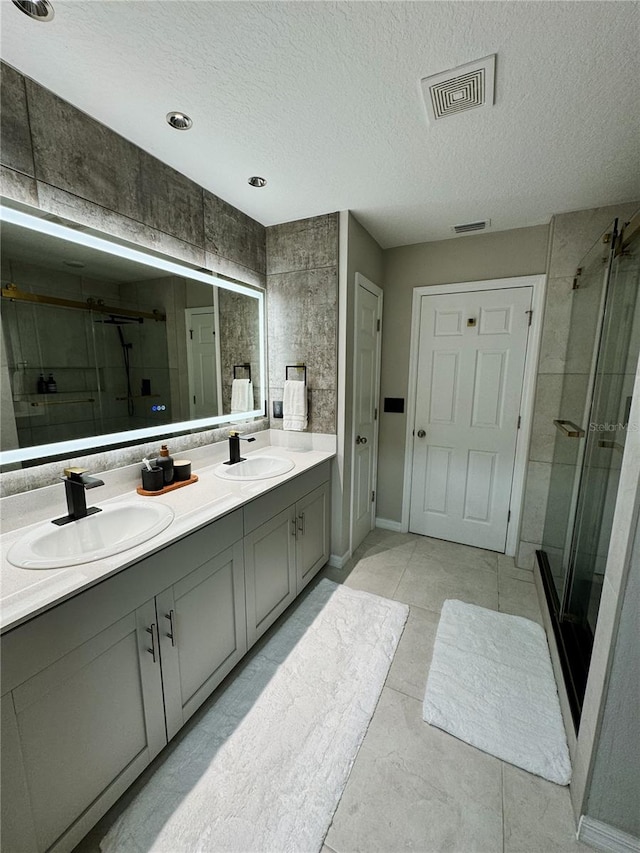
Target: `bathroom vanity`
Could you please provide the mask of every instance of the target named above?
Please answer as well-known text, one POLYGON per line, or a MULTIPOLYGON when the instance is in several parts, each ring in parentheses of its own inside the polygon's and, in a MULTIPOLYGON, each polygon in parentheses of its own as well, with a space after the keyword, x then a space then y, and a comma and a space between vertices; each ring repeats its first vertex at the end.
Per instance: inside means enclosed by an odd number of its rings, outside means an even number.
MULTIPOLYGON (((296 452, 277 448, 276 453, 294 460, 293 470, 275 478, 234 483, 216 477, 213 468, 199 472, 199 483, 165 496, 138 500, 169 502, 176 516, 172 524, 150 541, 115 557, 59 571, 15 569, 3 561, 3 571, 9 579, 9 597, 21 596, 22 613, 2 636, 2 803, 3 849, 7 851, 70 851, 165 746, 270 625, 278 618, 329 558, 330 498, 330 452, 296 452), (22 573, 30 577, 30 589, 15 591, 22 573), (24 612, 30 597, 33 617, 24 612)), ((17 531, 3 538, 3 550, 22 533, 17 531)))

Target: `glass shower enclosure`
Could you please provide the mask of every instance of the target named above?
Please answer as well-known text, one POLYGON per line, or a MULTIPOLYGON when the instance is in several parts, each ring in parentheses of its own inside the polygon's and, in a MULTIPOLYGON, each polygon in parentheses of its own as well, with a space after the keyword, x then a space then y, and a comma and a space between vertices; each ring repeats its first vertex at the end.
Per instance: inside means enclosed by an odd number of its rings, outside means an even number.
POLYGON ((640 348, 640 269, 638 220, 636 216, 623 230, 614 221, 581 262, 574 278, 570 327, 556 428, 554 450, 542 546, 537 556, 560 650, 566 684, 576 725, 580 716, 606 564, 627 431, 640 428, 629 422, 632 392, 640 348))

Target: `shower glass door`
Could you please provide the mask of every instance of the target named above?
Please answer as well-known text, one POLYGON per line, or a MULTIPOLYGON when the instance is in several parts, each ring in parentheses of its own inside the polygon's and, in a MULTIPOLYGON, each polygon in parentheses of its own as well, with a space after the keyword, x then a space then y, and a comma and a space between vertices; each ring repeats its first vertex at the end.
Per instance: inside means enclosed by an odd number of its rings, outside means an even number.
MULTIPOLYGON (((611 237, 606 244, 601 237, 583 259, 574 280, 571 317, 560 403, 557 410, 559 416, 553 421, 556 427, 553 458, 542 548, 546 556, 553 587, 554 603, 557 611, 561 610, 564 599, 578 491, 587 435, 587 425, 592 397, 591 391, 595 372, 611 253, 611 237)), ((615 222, 606 233, 612 236, 615 222)))
POLYGON ((575 278, 570 331, 557 428, 545 525, 539 561, 552 612, 575 721, 579 718, 590 660, 605 571, 627 431, 640 428, 628 422, 640 344, 640 320, 638 240, 614 240, 616 222, 608 232, 612 237, 599 240, 583 261, 575 278))
POLYGON ((627 431, 639 426, 629 424, 629 415, 640 346, 640 303, 638 299, 639 273, 638 243, 636 239, 635 244, 615 256, 612 267, 599 356, 597 363, 590 420, 585 449, 584 470, 577 507, 576 521, 569 562, 572 568, 565 593, 564 612, 579 625, 583 626, 591 643, 595 629, 602 588, 627 431))

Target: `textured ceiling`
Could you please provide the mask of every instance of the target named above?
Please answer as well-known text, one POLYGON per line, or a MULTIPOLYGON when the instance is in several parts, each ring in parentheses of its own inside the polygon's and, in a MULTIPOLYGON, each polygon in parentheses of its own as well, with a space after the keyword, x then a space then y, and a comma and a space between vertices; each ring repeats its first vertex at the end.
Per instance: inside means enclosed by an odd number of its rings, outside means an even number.
POLYGON ((497 231, 543 223, 555 212, 619 202, 640 196, 640 4, 633 2, 349 2, 175 0, 52 0, 57 14, 50 24, 32 22, 7 0, 0 0, 2 19, 1 53, 5 61, 266 225, 350 208, 384 247, 450 237, 453 224, 488 218, 497 231), (464 112, 428 125, 420 88, 420 78, 497 52, 495 107, 464 112), (190 114, 195 124, 189 132, 176 132, 165 123, 165 114, 174 108, 190 114), (260 191, 247 186, 249 175, 265 175, 269 185, 260 191))

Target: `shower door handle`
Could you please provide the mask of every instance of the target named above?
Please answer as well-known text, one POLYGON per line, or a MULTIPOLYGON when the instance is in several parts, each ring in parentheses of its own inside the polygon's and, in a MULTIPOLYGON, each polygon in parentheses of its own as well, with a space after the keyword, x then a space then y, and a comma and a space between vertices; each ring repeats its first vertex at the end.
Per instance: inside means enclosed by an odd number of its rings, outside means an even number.
POLYGON ((554 419, 553 422, 557 429, 565 436, 571 438, 582 438, 585 434, 583 429, 574 423, 568 420, 554 419))

